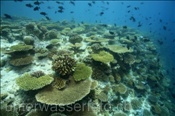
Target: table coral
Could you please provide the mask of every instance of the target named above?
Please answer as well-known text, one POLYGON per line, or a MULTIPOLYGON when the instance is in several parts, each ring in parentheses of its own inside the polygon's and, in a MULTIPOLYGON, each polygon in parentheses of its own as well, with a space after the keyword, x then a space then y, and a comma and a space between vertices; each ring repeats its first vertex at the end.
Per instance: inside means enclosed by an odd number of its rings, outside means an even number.
POLYGON ((20 77, 16 79, 16 82, 17 84, 21 89, 26 91, 39 89, 47 85, 51 84, 51 83, 54 79, 48 75, 42 76, 38 78, 34 77, 33 77, 29 74, 27 73, 25 74, 20 77))
POLYGON ((83 80, 85 81, 79 81, 81 82, 77 83, 72 79, 66 88, 62 90, 57 90, 59 89, 52 87, 54 86, 49 86, 40 91, 35 97, 38 102, 44 103, 50 105, 56 105, 63 106, 72 104, 76 102, 77 101, 81 100, 83 98, 90 92, 91 84, 92 81, 89 79, 83 80))
POLYGON ((112 62, 114 59, 113 55, 105 51, 101 51, 97 54, 93 54, 91 55, 94 60, 97 61, 107 64, 110 62, 112 62))
POLYGON ((92 72, 92 71, 91 67, 86 66, 84 63, 78 63, 76 66, 75 71, 73 75, 75 81, 80 81, 86 79, 91 76, 92 72))

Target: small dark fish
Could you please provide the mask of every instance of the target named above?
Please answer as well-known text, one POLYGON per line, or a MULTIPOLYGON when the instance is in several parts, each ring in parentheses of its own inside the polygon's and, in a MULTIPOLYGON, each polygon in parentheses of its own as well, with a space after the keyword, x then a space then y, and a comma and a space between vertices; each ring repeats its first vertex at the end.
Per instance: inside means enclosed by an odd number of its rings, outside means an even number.
POLYGON ((152 23, 149 23, 149 25, 152 25, 152 23))
POLYGON ((102 16, 104 13, 105 12, 100 12, 100 16, 102 16))
POLYGON ((135 22, 136 20, 132 15, 130 18, 131 21, 135 22))
POLYGON ((128 5, 127 8, 130 8, 132 6, 128 5))
POLYGON ((92 4, 90 3, 87 4, 90 6, 92 6, 92 4))
POLYGON ((34 6, 30 4, 26 4, 26 6, 30 8, 34 6))
POLYGON ((173 39, 173 44, 175 41, 175 39, 173 39))
POLYGON ((35 5, 39 5, 44 2, 39 2, 38 0, 34 2, 35 5))
POLYGON ((40 12, 40 14, 46 16, 47 14, 48 13, 42 12, 40 12))
POLYGON ((55 2, 58 4, 62 4, 63 5, 65 3, 57 1, 55 2))
POLYGON ((95 1, 92 1, 93 4, 95 4, 95 1))
POLYGON ((134 7, 135 10, 139 10, 139 7, 134 7))
POLYGON ((167 27, 165 26, 162 27, 164 28, 162 29, 167 30, 167 27))
POLYGON ((57 11, 60 13, 63 13, 63 10, 61 9, 57 11))
POLYGON ((8 19, 12 19, 12 17, 8 14, 4 14, 5 18, 8 19))
POLYGON ((112 35, 116 34, 114 32, 110 31, 108 32, 112 35))
POLYGON ((130 13, 130 10, 126 11, 129 13, 130 13))
POLYGON ((69 12, 72 14, 75 12, 73 11, 69 12))
POLYGON ((37 6, 32 10, 37 11, 41 8, 37 6))
POLYGON ((51 19, 47 16, 45 16, 46 19, 50 21, 51 19))
POLYGON ((127 26, 123 26, 123 29, 127 29, 127 26))
POLYGON ((162 19, 160 19, 159 22, 162 22, 162 19))
POLYGON ((62 10, 65 8, 62 6, 58 6, 59 9, 62 10))
POLYGON ((75 6, 75 3, 72 1, 70 1, 70 5, 71 4, 75 6))
POLYGON ((141 27, 142 26, 141 22, 138 22, 138 26, 136 27, 141 27))
POLYGON ((159 45, 163 45, 163 41, 161 40, 157 40, 157 41, 159 45))

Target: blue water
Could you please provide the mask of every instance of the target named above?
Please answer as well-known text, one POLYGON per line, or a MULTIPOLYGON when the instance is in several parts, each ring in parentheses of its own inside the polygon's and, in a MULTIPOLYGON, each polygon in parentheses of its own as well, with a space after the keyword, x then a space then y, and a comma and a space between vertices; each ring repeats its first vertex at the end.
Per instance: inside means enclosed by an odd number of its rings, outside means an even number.
POLYGON ((161 61, 164 65, 162 66, 166 67, 165 73, 173 79, 175 75, 175 70, 172 69, 175 67, 174 57, 175 59, 175 1, 146 1, 142 2, 138 1, 97 1, 93 3, 90 1, 74 1, 75 5, 71 4, 70 1, 60 1, 64 4, 57 4, 56 1, 44 1, 38 6, 40 7, 39 11, 35 11, 32 9, 38 5, 34 5, 34 1, 24 0, 22 2, 18 1, 7 1, 3 0, 1 4, 1 17, 4 13, 9 14, 12 16, 18 16, 27 17, 32 19, 37 20, 45 19, 45 17, 39 14, 42 12, 46 12, 48 17, 53 21, 72 20, 78 22, 97 23, 101 23, 121 25, 121 26, 126 25, 135 29, 139 30, 153 40, 157 45, 157 47, 161 61), (58 6, 64 6, 63 13, 55 12, 58 10, 58 6), (34 6, 32 8, 26 7, 26 4, 30 4, 34 6), (132 15, 136 21, 134 22, 129 19, 132 15), (163 42, 162 46, 158 44, 157 39, 163 42), (140 21, 141 27, 137 26, 140 21), (162 28, 166 26, 166 30, 162 28), (102 16, 99 15, 103 12, 102 16), (88 5, 89 2, 91 6, 88 5))

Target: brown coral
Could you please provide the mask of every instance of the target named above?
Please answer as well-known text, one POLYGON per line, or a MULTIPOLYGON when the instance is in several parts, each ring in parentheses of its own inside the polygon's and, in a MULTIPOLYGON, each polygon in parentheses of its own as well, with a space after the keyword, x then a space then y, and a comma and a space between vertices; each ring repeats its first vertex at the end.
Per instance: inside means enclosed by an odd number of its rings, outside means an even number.
POLYGON ((10 64, 14 66, 22 66, 27 65, 32 63, 33 59, 33 57, 31 56, 24 56, 26 57, 15 58, 10 60, 10 64))
POLYGON ((53 87, 54 86, 49 86, 40 91, 35 97, 38 102, 44 103, 50 105, 57 105, 62 106, 72 104, 76 102, 77 101, 81 100, 83 98, 90 92, 91 84, 92 81, 89 79, 87 79, 78 83, 77 83, 72 79, 69 84, 65 89, 61 90, 59 90, 53 87))
POLYGON ((66 84, 66 80, 63 79, 59 77, 55 77, 54 80, 54 82, 52 84, 53 87, 57 89, 61 89, 65 88, 66 84))
POLYGON ((56 72, 62 76, 63 76, 71 74, 74 70, 75 69, 76 61, 72 58, 67 55, 62 55, 64 56, 60 56, 54 57, 54 60, 52 64, 52 69, 56 72))

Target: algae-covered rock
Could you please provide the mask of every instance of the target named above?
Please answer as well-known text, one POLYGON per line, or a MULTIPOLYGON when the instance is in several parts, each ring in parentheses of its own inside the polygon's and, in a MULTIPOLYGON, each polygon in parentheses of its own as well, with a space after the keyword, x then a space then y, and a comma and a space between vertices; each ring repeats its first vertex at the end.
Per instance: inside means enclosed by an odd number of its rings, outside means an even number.
POLYGON ((92 73, 92 71, 91 67, 86 66, 84 63, 78 63, 76 66, 75 71, 73 75, 75 81, 80 81, 86 79, 90 77, 92 73))
POLYGON ((134 98, 136 99, 132 99, 131 102, 132 108, 135 110, 139 110, 142 106, 142 101, 141 100, 134 98))
POLYGON ((9 50, 6 51, 6 53, 11 53, 16 52, 27 51, 33 49, 33 46, 31 45, 19 44, 17 45, 11 46, 9 50))
POLYGON ((45 75, 38 78, 34 77, 31 76, 31 75, 27 73, 25 74, 20 77, 16 79, 16 82, 17 84, 21 89, 26 91, 39 89, 45 86, 50 84, 54 79, 48 75, 45 75))
POLYGON ((97 61, 101 62, 106 64, 112 62, 114 59, 113 55, 105 51, 101 51, 97 54, 93 54, 91 55, 94 60, 97 61))

